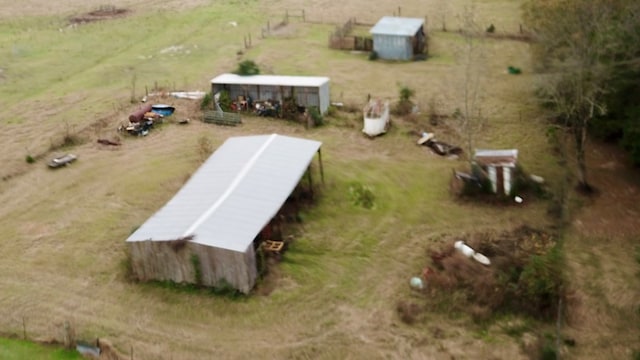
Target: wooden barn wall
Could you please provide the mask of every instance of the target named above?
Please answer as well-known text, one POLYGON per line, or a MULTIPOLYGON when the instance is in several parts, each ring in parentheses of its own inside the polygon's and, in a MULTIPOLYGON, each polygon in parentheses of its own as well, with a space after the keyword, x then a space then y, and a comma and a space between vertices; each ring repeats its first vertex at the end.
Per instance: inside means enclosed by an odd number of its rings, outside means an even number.
POLYGON ((255 253, 251 244, 245 253, 237 252, 198 244, 191 242, 161 241, 138 241, 129 243, 130 248, 133 274, 136 278, 142 281, 156 280, 163 281, 172 281, 178 283, 197 283, 201 285, 214 287, 223 285, 225 282, 244 293, 249 293, 255 284, 257 272, 255 253), (196 263, 201 267, 198 275, 194 266, 196 263), (197 255, 197 262, 192 257, 197 255))
POLYGON ((227 283, 245 294, 250 292, 255 284, 257 276, 257 268, 255 254, 252 243, 245 252, 239 252, 192 243, 189 243, 193 253, 198 255, 201 268, 202 280, 202 285, 215 287, 227 283))

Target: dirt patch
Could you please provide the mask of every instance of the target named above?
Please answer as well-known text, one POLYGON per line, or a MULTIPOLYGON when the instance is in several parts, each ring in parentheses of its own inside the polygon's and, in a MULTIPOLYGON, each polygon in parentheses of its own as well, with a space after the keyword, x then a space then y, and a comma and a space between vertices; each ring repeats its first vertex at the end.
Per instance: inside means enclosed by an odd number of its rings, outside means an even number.
POLYGON ((120 18, 126 16, 130 12, 128 9, 115 7, 116 6, 101 6, 97 9, 89 12, 82 15, 73 17, 69 19, 70 24, 80 24, 89 23, 97 21, 107 20, 116 18, 120 18))
POLYGON ((637 344, 640 314, 637 295, 640 291, 640 283, 637 275, 640 268, 637 258, 637 235, 640 231, 640 224, 637 220, 640 209, 640 187, 638 181, 638 169, 632 166, 627 153, 613 144, 591 142, 587 154, 589 183, 596 189, 596 193, 589 196, 576 195, 574 201, 580 207, 573 215, 573 222, 565 242, 565 251, 573 292, 567 304, 567 321, 563 333, 575 339, 576 345, 569 355, 577 359, 629 358, 630 354, 640 350, 637 344))

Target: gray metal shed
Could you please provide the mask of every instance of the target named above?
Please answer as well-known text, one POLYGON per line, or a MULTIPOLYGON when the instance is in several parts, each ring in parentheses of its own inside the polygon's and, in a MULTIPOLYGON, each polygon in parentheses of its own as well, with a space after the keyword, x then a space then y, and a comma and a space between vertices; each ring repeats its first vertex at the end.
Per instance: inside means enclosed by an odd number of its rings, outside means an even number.
POLYGON ((321 142, 273 134, 229 138, 217 150, 193 175, 174 197, 152 216, 126 240, 131 252, 132 268, 135 277, 141 280, 169 280, 180 283, 194 283, 213 287, 228 284, 246 294, 254 287, 257 275, 256 255, 253 243, 259 233, 278 212, 307 170, 316 152, 320 150, 321 142))
POLYGON ((374 27, 370 29, 373 39, 373 49, 381 59, 396 60, 411 60, 415 55, 424 54, 426 43, 426 36, 424 30, 424 20, 419 18, 410 18, 385 16, 378 21, 374 27))
POLYGON ((218 76, 211 80, 213 94, 223 90, 228 91, 231 98, 235 99, 241 96, 245 97, 249 96, 255 101, 268 100, 281 101, 285 98, 294 95, 298 104, 305 107, 316 106, 324 116, 327 111, 330 104, 329 81, 329 77, 311 76, 258 75, 244 76, 226 73, 218 76))

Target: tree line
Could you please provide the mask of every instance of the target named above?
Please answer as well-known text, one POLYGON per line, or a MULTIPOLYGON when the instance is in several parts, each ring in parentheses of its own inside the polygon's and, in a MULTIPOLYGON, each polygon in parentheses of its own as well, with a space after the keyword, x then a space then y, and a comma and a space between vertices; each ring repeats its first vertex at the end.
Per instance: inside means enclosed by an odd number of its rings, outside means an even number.
POLYGON ((586 164, 586 149, 589 137, 594 136, 618 142, 629 150, 636 165, 640 165, 640 1, 634 0, 529 0, 523 5, 524 21, 534 34, 535 42, 533 46, 534 63, 540 80, 539 95, 543 105, 551 110, 553 124, 568 135, 565 140, 570 141, 575 154, 578 184, 583 190, 590 190, 586 164))

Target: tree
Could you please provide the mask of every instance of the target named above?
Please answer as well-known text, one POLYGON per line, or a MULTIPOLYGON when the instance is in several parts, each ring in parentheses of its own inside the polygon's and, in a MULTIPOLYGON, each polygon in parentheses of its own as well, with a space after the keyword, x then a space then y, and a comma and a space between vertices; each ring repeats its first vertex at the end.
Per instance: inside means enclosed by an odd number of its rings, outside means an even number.
POLYGON ((461 31, 464 41, 459 54, 459 63, 462 65, 464 73, 460 87, 461 94, 458 98, 463 99, 462 108, 456 111, 456 116, 459 122, 461 132, 464 138, 465 146, 465 150, 469 155, 469 162, 472 163, 472 156, 476 134, 481 130, 483 123, 481 104, 482 99, 481 95, 482 73, 482 67, 484 66, 486 58, 480 43, 485 34, 475 20, 475 8, 472 4, 464 7, 461 19, 462 24, 461 31))
POLYGON ((587 178, 586 155, 588 129, 595 117, 607 114, 607 94, 614 90, 611 85, 617 73, 633 62, 633 57, 638 55, 629 50, 629 39, 636 37, 633 33, 637 26, 637 12, 631 10, 638 7, 633 0, 529 0, 524 7, 524 20, 535 34, 536 44, 534 56, 544 84, 541 88, 542 99, 555 111, 555 116, 572 136, 574 143, 578 185, 582 190, 592 190, 587 178))

